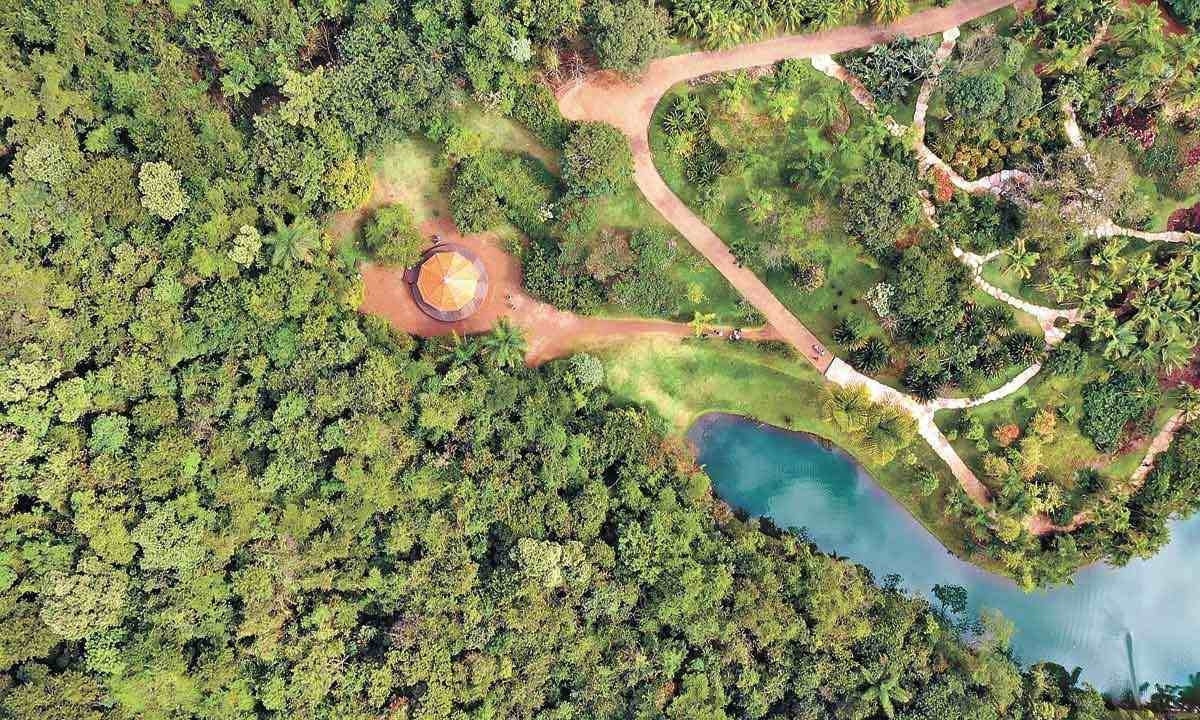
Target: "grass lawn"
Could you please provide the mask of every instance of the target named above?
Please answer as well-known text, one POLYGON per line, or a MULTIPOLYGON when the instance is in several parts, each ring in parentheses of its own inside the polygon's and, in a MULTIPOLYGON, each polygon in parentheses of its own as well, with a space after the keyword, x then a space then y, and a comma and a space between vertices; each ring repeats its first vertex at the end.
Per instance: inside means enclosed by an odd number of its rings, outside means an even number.
MULTIPOLYGON (((749 187, 767 189, 781 202, 793 207, 808 206, 816 208, 807 226, 812 237, 806 249, 828 262, 826 283, 815 291, 803 292, 785 271, 757 271, 761 279, 784 304, 827 345, 834 347, 831 330, 845 313, 858 312, 868 320, 874 334, 884 335, 871 313, 858 305, 858 299, 871 287, 883 279, 885 275, 873 259, 860 253, 857 245, 843 232, 833 198, 827 193, 785 185, 782 177, 791 154, 777 150, 797 146, 810 126, 802 119, 803 109, 788 124, 769 121, 765 114, 765 96, 760 87, 743 111, 730 118, 714 118, 715 131, 727 136, 730 146, 746 150, 748 157, 744 171, 735 176, 722 176, 719 182, 721 205, 707 213, 701 209, 697 192, 684 178, 680 165, 668 152, 661 121, 675 97, 687 90, 680 86, 669 91, 656 109, 649 132, 657 168, 670 188, 702 218, 727 243, 735 248, 740 240, 760 235, 762 231, 750 223, 740 209, 746 202, 749 187)), ((696 90, 706 108, 715 105, 716 90, 711 85, 696 90)), ((854 123, 865 122, 865 117, 852 101, 845 104, 854 123)), ((826 78, 818 81, 834 83, 826 78)))
POLYGON ((704 413, 719 411, 752 417, 780 427, 812 433, 827 438, 855 455, 874 477, 950 550, 967 558, 966 538, 960 526, 944 516, 946 491, 956 481, 933 452, 920 438, 910 447, 921 463, 935 470, 942 481, 937 493, 923 498, 910 478, 910 471, 899 459, 883 466, 857 450, 855 440, 840 433, 822 418, 820 409, 823 379, 812 367, 775 351, 747 344, 736 345, 714 340, 678 342, 648 339, 600 355, 605 364, 608 387, 615 397, 648 406, 665 420, 674 439, 681 441, 689 426, 704 413))
MULTIPOLYGON (((749 327, 746 309, 733 287, 663 219, 634 185, 619 195, 597 199, 600 227, 628 231, 655 225, 667 230, 675 240, 678 250, 676 260, 669 271, 682 288, 677 305, 664 314, 667 319, 690 320, 694 312, 714 313, 718 324, 749 327), (691 302, 694 296, 701 297, 700 303, 691 302)), ((410 209, 418 223, 449 213, 445 190, 451 180, 451 171, 435 144, 419 138, 410 138, 394 144, 373 158, 374 187, 369 206, 402 203, 410 209)), ((477 105, 469 104, 455 116, 458 123, 478 133, 484 147, 532 157, 540 161, 551 175, 556 176, 560 166, 559 153, 546 147, 520 125, 500 115, 486 112, 477 105)), ((495 231, 518 247, 526 241, 516 228, 506 224, 495 231)), ((352 242, 341 242, 338 250, 350 264, 361 258, 352 242)), ((629 316, 630 310, 617 306, 600 307, 598 315, 629 316)), ((341 240, 355 237, 353 231, 341 240)))

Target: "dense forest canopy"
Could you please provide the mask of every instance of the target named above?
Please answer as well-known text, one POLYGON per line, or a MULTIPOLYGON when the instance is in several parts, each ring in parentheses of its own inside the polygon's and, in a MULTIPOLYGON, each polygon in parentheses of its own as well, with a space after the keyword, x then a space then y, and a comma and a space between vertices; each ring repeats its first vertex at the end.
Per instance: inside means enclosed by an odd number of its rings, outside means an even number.
MULTIPOLYGON (((454 145, 448 112, 468 98, 566 142, 529 75, 533 59, 549 65, 556 45, 581 42, 616 67, 633 72, 665 41, 669 19, 641 3, 473 2, 6 0, 0 3, 0 686, 0 716, 22 719, 163 718, 871 718, 1098 718, 1105 712, 1099 695, 1053 665, 1020 669, 1008 649, 1009 625, 991 616, 976 628, 951 591, 940 605, 910 598, 891 577, 878 584, 860 567, 819 554, 797 536, 736 519, 711 497, 707 479, 664 443, 662 429, 643 410, 615 405, 602 389, 594 362, 578 358, 535 371, 512 365, 512 342, 421 343, 355 311, 361 292, 355 271, 334 258, 319 218, 365 201, 371 181, 365 153, 411 134, 454 145)), ((400 214, 375 218, 366 241, 401 262, 416 251, 410 219, 400 214)), ((573 129, 580 158, 612 142, 602 131, 573 129)), ((634 244, 643 257, 661 257, 662 240, 646 234, 634 244)), ((485 157, 464 181, 482 185, 497 168, 485 157)), ((515 198, 495 196, 479 212, 516 212, 515 198)), ((580 180, 602 192, 612 180, 601 165, 580 180)))

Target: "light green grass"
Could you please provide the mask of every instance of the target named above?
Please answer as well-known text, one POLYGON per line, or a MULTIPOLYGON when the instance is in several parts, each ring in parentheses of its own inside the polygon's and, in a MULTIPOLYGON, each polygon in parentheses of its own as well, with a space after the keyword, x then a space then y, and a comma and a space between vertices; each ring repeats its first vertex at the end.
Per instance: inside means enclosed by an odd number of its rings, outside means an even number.
POLYGON ((820 414, 823 379, 810 365, 782 354, 756 346, 712 340, 679 342, 649 339, 602 353, 609 388, 617 398, 648 406, 666 421, 673 437, 680 441, 693 422, 707 412, 724 412, 750 417, 787 429, 808 432, 828 439, 852 453, 872 474, 874 478, 952 552, 968 558, 966 537, 961 526, 945 517, 946 494, 955 481, 940 460, 920 438, 910 448, 921 463, 937 472, 941 481, 938 492, 923 498, 917 491, 909 469, 899 460, 881 465, 857 450, 856 442, 825 421, 820 414))

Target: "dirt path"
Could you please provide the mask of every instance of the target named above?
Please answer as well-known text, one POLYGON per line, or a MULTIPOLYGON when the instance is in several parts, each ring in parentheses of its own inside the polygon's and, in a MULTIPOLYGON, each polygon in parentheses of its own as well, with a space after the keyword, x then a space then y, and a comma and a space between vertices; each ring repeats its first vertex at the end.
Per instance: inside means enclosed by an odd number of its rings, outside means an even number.
MULTIPOLYGON (((950 6, 917 13, 889 26, 851 26, 814 34, 779 38, 718 52, 701 52, 661 59, 650 64, 644 75, 635 82, 611 72, 596 72, 559 91, 558 100, 562 114, 572 120, 604 122, 621 130, 629 140, 635 161, 635 182, 652 205, 766 318, 769 324, 832 382, 845 385, 855 384, 867 387, 873 399, 902 407, 917 421, 920 434, 948 466, 969 496, 985 507, 990 504, 990 493, 956 452, 934 422, 935 404, 924 405, 906 394, 873 380, 828 353, 813 333, 798 320, 753 272, 741 266, 721 239, 672 192, 655 167, 649 144, 649 125, 658 102, 669 88, 688 79, 713 73, 772 64, 786 58, 817 58, 833 70, 832 54, 886 42, 901 34, 913 37, 954 30, 958 25, 1011 4, 1011 0, 962 0, 950 6)), ((952 44, 957 34, 952 32, 945 40, 952 44)), ((870 99, 861 87, 862 99, 870 99)), ((893 121, 892 133, 900 130, 893 121)))
MULTIPOLYGON (((475 251, 490 275, 488 293, 479 309, 467 319, 449 323, 435 320, 422 312, 413 300, 409 287, 403 278, 403 269, 364 264, 361 270, 364 284, 364 300, 359 310, 386 318, 397 329, 423 337, 478 334, 489 331, 501 317, 506 317, 523 330, 527 340, 526 364, 537 365, 582 350, 622 344, 635 337, 652 336, 680 339, 693 335, 691 324, 639 318, 594 318, 560 310, 532 298, 523 290, 519 261, 503 249, 501 241, 492 233, 467 236, 460 235, 447 216, 425 222, 420 229, 427 238, 438 234, 444 242, 454 242, 475 251)), ((779 340, 779 336, 770 327, 744 331, 745 340, 779 340)), ((726 338, 729 328, 718 328, 726 338)))

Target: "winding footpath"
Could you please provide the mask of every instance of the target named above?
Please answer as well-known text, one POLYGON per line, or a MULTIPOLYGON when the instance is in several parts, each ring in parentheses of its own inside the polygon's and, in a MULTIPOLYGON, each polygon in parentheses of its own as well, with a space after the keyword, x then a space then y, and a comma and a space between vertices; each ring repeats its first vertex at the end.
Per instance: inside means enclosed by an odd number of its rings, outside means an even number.
MULTIPOLYGON (((912 37, 943 33, 930 76, 920 90, 912 145, 923 172, 932 168, 944 174, 956 188, 967 192, 1003 194, 1034 179, 1020 170, 1006 170, 969 182, 925 145, 924 134, 928 104, 941 70, 954 50, 961 24, 1010 5, 1014 0, 961 0, 949 6, 922 11, 887 26, 870 25, 850 26, 813 34, 782 37, 720 51, 685 54, 653 61, 639 79, 631 80, 611 71, 594 72, 559 90, 557 98, 562 116, 575 121, 603 122, 620 130, 629 140, 634 160, 634 181, 648 200, 766 319, 782 339, 790 343, 833 384, 865 386, 874 401, 894 404, 915 418, 920 435, 944 461, 967 494, 982 507, 990 508, 991 493, 959 456, 933 420, 938 410, 971 408, 1015 393, 1040 371, 1040 364, 1034 364, 1000 387, 978 398, 940 398, 926 404, 860 373, 824 349, 817 337, 794 316, 756 275, 737 261, 723 241, 672 192, 654 165, 648 136, 653 113, 663 95, 674 85, 706 75, 768 65, 790 58, 809 58, 817 69, 847 84, 856 100, 871 111, 876 109, 874 100, 860 81, 834 61, 831 55, 888 42, 900 35, 912 37)), ((1066 336, 1058 321, 1072 324, 1080 320, 1079 311, 1040 307, 1020 300, 981 279, 980 270, 988 259, 953 248, 957 256, 974 269, 974 282, 987 293, 1036 317, 1051 346, 1066 336)), ((1107 233, 1178 242, 1172 234, 1127 231, 1106 220, 1091 231, 1100 238, 1107 233)), ((1053 525, 1043 516, 1030 516, 1026 526, 1037 535, 1069 529, 1053 525)), ((882 120, 894 136, 903 137, 910 130, 889 117, 882 120)), ((1143 465, 1153 463, 1153 446, 1143 465)))
MULTIPOLYGON (((563 116, 572 120, 602 122, 618 128, 629 139, 634 159, 634 180, 649 202, 760 312, 781 337, 791 344, 832 383, 865 385, 875 401, 892 403, 912 414, 921 435, 947 465, 968 495, 981 506, 990 506, 990 492, 955 451, 933 420, 936 410, 967 405, 971 400, 945 399, 922 404, 910 396, 866 376, 828 353, 815 335, 796 318, 752 271, 741 266, 721 239, 671 191, 654 165, 649 143, 649 126, 655 109, 663 94, 675 84, 708 74, 769 65, 788 58, 820 58, 889 41, 900 35, 914 37, 953 30, 959 25, 1011 4, 1011 0, 962 0, 949 6, 922 11, 889 26, 870 25, 845 27, 818 33, 777 38, 724 51, 691 53, 653 61, 639 80, 631 80, 611 71, 594 72, 559 90, 558 103, 563 116)), ((1013 391, 1008 384, 995 393, 1013 391)))

